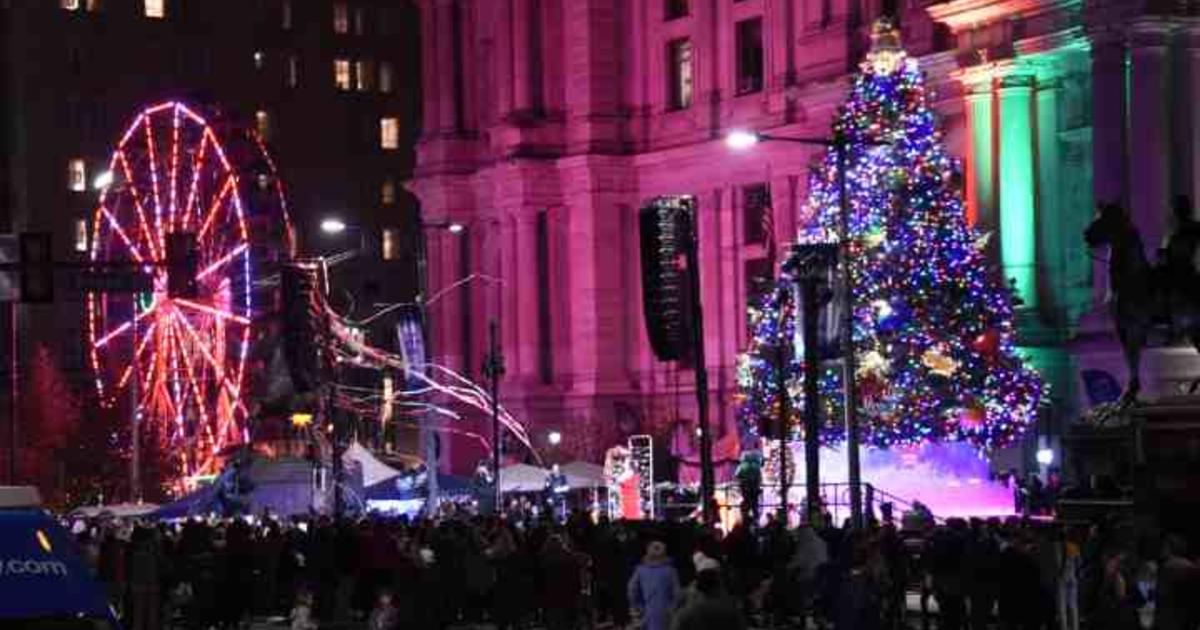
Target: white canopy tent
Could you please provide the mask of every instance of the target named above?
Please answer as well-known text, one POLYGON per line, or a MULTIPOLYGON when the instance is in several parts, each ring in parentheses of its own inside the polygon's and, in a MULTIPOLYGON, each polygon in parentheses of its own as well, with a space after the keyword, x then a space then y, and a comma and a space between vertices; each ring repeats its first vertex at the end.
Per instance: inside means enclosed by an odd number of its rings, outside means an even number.
POLYGON ((605 485, 603 467, 599 465, 583 461, 573 461, 560 467, 561 472, 566 476, 568 484, 571 489, 588 489, 601 487, 605 485))
POLYGON ((343 463, 357 462, 362 469, 363 483, 364 487, 369 487, 397 476, 401 473, 378 459, 368 450, 355 440, 346 450, 343 455, 343 463))
POLYGON ((71 511, 69 515, 82 518, 94 518, 106 514, 118 518, 133 518, 146 515, 158 509, 159 505, 151 503, 118 503, 120 504, 89 506, 82 506, 71 511))
POLYGON ((527 464, 516 464, 501 468, 501 492, 538 492, 544 490, 550 471, 527 464))

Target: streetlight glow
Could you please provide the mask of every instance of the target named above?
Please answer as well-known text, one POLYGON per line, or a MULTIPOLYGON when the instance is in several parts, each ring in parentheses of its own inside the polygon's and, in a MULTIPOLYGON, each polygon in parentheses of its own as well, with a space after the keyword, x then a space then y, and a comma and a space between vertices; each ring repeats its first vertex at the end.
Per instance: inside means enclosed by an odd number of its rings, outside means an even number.
POLYGON ((551 431, 548 435, 548 440, 551 446, 556 446, 561 443, 562 437, 561 433, 558 431, 551 431))
POLYGON ((113 181, 113 173, 110 171, 103 171, 96 176, 93 181, 93 188, 96 190, 102 190, 109 187, 113 181))
POLYGON ((1048 466, 1054 462, 1054 453, 1053 449, 1047 448, 1042 448, 1037 451, 1036 455, 1036 459, 1039 464, 1043 466, 1048 466))
POLYGON ((725 142, 727 147, 734 150, 746 150, 758 143, 761 140, 758 134, 743 130, 733 130, 726 135, 725 142))
POLYGON ((347 229, 347 225, 341 220, 334 218, 327 218, 322 221, 320 225, 321 231, 328 234, 339 234, 343 232, 347 229))
POLYGON ((453 222, 455 223, 450 223, 447 227, 448 231, 453 234, 462 234, 465 230, 465 226, 461 223, 453 222))

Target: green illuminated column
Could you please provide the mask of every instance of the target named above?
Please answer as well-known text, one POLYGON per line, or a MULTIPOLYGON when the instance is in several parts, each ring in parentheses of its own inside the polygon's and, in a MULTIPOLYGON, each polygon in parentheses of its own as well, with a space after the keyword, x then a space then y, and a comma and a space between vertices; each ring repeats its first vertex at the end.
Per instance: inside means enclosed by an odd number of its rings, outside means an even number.
POLYGON ((1037 208, 1039 228, 1042 232, 1040 259, 1045 262, 1047 300, 1055 309, 1063 307, 1066 297, 1063 293, 1066 288, 1067 266, 1076 262, 1067 260, 1066 251, 1075 251, 1068 246, 1068 239, 1078 239, 1083 228, 1070 221, 1061 208, 1060 193, 1060 170, 1062 162, 1059 145, 1058 105, 1061 91, 1061 85, 1058 78, 1045 80, 1039 79, 1037 89, 1037 208))
POLYGON ((969 127, 968 198, 969 205, 973 211, 977 227, 984 232, 993 231, 998 228, 995 199, 994 174, 993 94, 991 78, 989 74, 986 79, 965 85, 967 123, 969 127))
POLYGON ((1033 150, 1033 132, 1031 122, 1032 75, 1012 75, 1004 78, 999 87, 1000 130, 999 137, 999 190, 1001 258, 1006 278, 1015 279, 1015 289, 1027 308, 1034 309, 1037 304, 1035 188, 1033 150))

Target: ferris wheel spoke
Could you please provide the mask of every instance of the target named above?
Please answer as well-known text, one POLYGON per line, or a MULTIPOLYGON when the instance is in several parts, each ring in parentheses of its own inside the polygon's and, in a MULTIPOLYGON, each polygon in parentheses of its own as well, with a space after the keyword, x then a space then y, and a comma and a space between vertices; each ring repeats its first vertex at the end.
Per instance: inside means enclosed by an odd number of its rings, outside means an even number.
POLYGON ((147 329, 147 333, 138 345, 130 362, 123 371, 121 376, 118 380, 117 386, 115 392, 124 388, 143 354, 148 347, 152 334, 157 323, 152 323, 147 329))
POLYGON ((212 225, 217 215, 223 206, 223 202, 232 190, 235 180, 232 175, 227 175, 221 190, 216 197, 210 206, 203 224, 196 237, 197 242, 201 242, 212 225))
POLYGON ((155 229, 159 239, 159 251, 165 251, 165 232, 162 221, 162 209, 158 171, 158 158, 154 138, 152 118, 148 117, 144 124, 146 144, 149 158, 151 181, 151 191, 154 204, 155 229))
POLYGON ((194 311, 209 315, 244 326, 249 326, 251 322, 248 318, 237 315, 228 311, 188 300, 176 298, 172 301, 178 306, 181 306, 194 311))
POLYGON ((134 323, 150 315, 159 306, 156 300, 145 310, 135 315, 133 319, 128 320, 121 324, 115 329, 107 333, 102 337, 94 342, 94 345, 97 349, 103 347, 113 339, 127 331, 132 329, 134 323))
POLYGON ((134 202, 140 230, 149 247, 149 251, 152 257, 161 258, 156 247, 154 235, 147 221, 144 206, 141 200, 141 196, 136 185, 128 159, 123 150, 118 149, 118 158, 122 166, 128 188, 134 202))
POLYGON ((212 273, 216 271, 236 257, 247 251, 249 247, 248 243, 244 242, 199 272, 196 277, 196 280, 201 280, 212 273))
MULTIPOLYGON (((207 428, 208 424, 207 409, 205 404, 205 400, 202 394, 189 353, 185 351, 181 351, 180 356, 183 360, 187 377, 190 384, 199 414, 201 418, 201 425, 207 428)), ((181 341, 177 338, 177 342, 182 347, 181 341)))
MULTIPOLYGON (((135 261, 143 263, 144 259, 137 246, 129 237, 106 206, 101 205, 100 209, 105 218, 114 232, 128 249, 135 261)), ((95 244, 94 244, 92 258, 95 259, 97 253, 95 244)), ((93 243, 98 243, 98 238, 94 237, 93 243)), ((100 230, 97 226, 96 231, 100 230)))
POLYGON ((177 209, 177 193, 180 142, 180 122, 181 114, 180 107, 177 103, 172 112, 172 132, 169 187, 168 226, 168 231, 173 231, 177 209))
POLYGON ((188 195, 183 209, 182 230, 185 231, 188 229, 193 208, 196 200, 199 184, 199 180, 203 167, 206 153, 209 142, 209 134, 202 135, 197 155, 192 161, 192 179, 188 195))

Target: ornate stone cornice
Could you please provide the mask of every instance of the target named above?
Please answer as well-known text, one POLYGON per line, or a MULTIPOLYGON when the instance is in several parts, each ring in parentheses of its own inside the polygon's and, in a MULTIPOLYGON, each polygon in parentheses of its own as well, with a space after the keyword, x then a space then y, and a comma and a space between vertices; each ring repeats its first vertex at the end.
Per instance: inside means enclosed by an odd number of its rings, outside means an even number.
POLYGON ((1063 10, 1078 9, 1082 4, 1081 0, 951 0, 953 1, 927 7, 927 12, 934 21, 944 23, 955 33, 976 28, 990 23, 1034 16, 1063 10))

